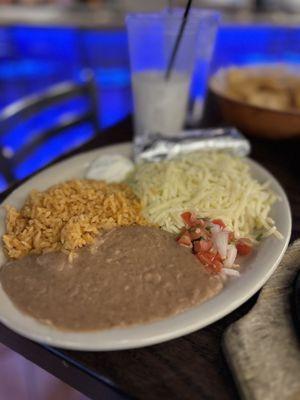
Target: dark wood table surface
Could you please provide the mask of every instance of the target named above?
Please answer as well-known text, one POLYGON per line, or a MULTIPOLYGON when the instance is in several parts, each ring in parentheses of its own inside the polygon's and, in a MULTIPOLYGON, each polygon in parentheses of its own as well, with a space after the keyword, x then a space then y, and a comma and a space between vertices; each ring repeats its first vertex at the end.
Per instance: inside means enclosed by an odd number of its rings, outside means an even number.
MULTIPOLYGON (((109 352, 87 352, 63 350, 35 343, 22 337, 0 324, 0 338, 1 342, 93 399, 139 398, 144 399, 239 399, 238 393, 222 351, 222 336, 226 328, 249 311, 257 299, 256 294, 242 306, 221 320, 203 329, 178 339, 141 349, 109 352)), ((287 192, 291 205, 293 217, 292 241, 300 236, 300 139, 277 141, 251 139, 252 149, 252 157, 272 172, 287 192)), ((98 134, 94 139, 70 154, 75 154, 109 144, 131 140, 132 122, 128 119, 115 126, 98 134)), ((0 195, 1 202, 8 193, 0 195)))

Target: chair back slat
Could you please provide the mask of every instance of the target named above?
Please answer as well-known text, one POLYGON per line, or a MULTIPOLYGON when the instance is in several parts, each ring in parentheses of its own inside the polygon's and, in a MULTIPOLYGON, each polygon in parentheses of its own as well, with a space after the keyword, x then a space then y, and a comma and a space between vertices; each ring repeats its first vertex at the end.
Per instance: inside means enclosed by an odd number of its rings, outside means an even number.
POLYGON ((59 119, 53 122, 53 126, 40 131, 25 143, 23 147, 18 151, 9 154, 4 148, 0 149, 0 170, 9 184, 13 183, 16 179, 14 172, 14 167, 35 152, 42 143, 58 135, 62 134, 64 130, 71 129, 89 122, 95 134, 99 132, 98 103, 97 91, 94 80, 92 75, 88 71, 85 75, 84 81, 79 83, 69 82, 65 82, 55 85, 41 93, 28 96, 5 107, 0 113, 0 138, 2 137, 21 123, 39 114, 48 108, 56 106, 63 102, 81 97, 85 97, 88 101, 87 111, 74 114, 66 120, 59 119))
POLYGON ((67 130, 86 123, 91 122, 92 114, 91 112, 87 112, 87 113, 77 116, 71 118, 67 121, 62 122, 54 127, 44 131, 42 135, 36 135, 24 146, 17 152, 15 154, 13 158, 14 159, 14 163, 18 164, 22 162, 38 149, 43 143, 49 140, 54 137, 58 136, 67 130))
POLYGON ((95 112, 94 98, 90 98, 90 92, 89 84, 84 84, 76 85, 72 83, 64 83, 58 85, 39 95, 31 95, 21 100, 15 102, 5 107, 0 114, 0 135, 12 129, 20 121, 28 119, 41 112, 48 107, 53 106, 67 100, 81 96, 88 96, 91 103, 90 106, 95 112))

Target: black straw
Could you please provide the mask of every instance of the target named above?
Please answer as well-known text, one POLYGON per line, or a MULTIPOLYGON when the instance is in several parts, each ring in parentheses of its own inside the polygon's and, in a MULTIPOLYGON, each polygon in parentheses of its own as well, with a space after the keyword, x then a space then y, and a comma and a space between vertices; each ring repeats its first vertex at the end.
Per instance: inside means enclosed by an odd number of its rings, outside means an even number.
POLYGON ((171 77, 170 76, 176 57, 177 53, 184 31, 186 23, 187 22, 192 0, 188 0, 188 2, 185 9, 182 21, 180 27, 179 32, 176 38, 175 44, 172 51, 165 76, 166 81, 167 80, 171 77))

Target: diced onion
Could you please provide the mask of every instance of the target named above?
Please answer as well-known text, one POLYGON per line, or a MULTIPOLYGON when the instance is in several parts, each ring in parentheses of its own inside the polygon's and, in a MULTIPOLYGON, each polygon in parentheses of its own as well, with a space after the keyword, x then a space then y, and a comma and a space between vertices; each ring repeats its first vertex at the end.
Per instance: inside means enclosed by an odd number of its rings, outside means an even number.
POLYGON ((234 263, 235 260, 237 255, 237 247, 231 244, 227 246, 227 254, 226 258, 224 262, 224 267, 229 268, 231 268, 234 263))
POLYGON ((228 276, 237 277, 241 276, 240 275, 239 271, 233 269, 227 268, 223 268, 223 270, 222 271, 228 276))
POLYGON ((221 231, 212 234, 212 239, 215 246, 218 252, 222 259, 225 259, 227 255, 228 237, 228 232, 224 231, 221 230, 221 231))

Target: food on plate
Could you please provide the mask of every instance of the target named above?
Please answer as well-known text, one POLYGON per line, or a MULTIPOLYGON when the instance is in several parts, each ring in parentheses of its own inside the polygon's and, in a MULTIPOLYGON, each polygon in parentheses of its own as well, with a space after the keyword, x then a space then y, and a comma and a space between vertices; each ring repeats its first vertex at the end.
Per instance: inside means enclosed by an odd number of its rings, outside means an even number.
MULTIPOLYGON (((261 183, 252 177, 249 164, 242 159, 225 152, 202 151, 182 155, 170 160, 136 165, 123 183, 113 183, 86 179, 72 180, 55 185, 44 191, 31 191, 20 211, 7 205, 6 232, 3 236, 3 243, 9 260, 1 267, 0 278, 3 289, 17 307, 25 313, 46 324, 67 330, 80 331, 121 327, 150 322, 180 313, 203 302, 219 293, 229 278, 239 276, 239 263, 254 251, 260 240, 271 235, 282 238, 269 214, 273 203, 279 199, 268 187, 268 182, 261 183)), ((102 179, 109 174, 103 172, 98 176, 102 179)))
POLYGON ((211 220, 207 218, 200 218, 195 214, 188 211, 181 215, 185 225, 178 236, 177 241, 179 245, 189 248, 192 252, 206 269, 209 273, 217 274, 223 272, 227 275, 234 276, 239 276, 239 272, 234 270, 240 266, 235 263, 237 255, 246 256, 252 253, 253 246, 253 242, 247 238, 236 239, 234 233, 227 228, 224 222, 220 219, 215 219, 211 220))
POLYGON ((300 75, 291 72, 287 69, 278 67, 266 67, 262 68, 256 67, 245 67, 239 68, 233 67, 226 70, 226 84, 225 93, 230 97, 253 105, 276 110, 289 111, 289 110, 300 111, 300 75))
POLYGON ((103 180, 109 182, 120 182, 126 178, 127 174, 133 170, 134 166, 133 162, 128 158, 124 156, 117 154, 106 154, 98 157, 92 162, 88 168, 86 175, 86 179, 103 180))
POLYGON ((30 253, 39 253, 57 250, 62 250, 71 253, 82 246, 92 243, 99 232, 118 226, 125 226, 133 224, 147 224, 146 220, 141 216, 141 205, 139 200, 129 187, 125 184, 109 184, 103 181, 96 181, 84 180, 73 180, 55 185, 44 191, 34 191, 29 194, 23 207, 18 211, 13 207, 7 206, 6 226, 6 232, 3 236, 4 248, 10 258, 18 259, 30 253))
POLYGON ((80 249, 71 264, 66 254, 59 252, 53 252, 41 255, 28 255, 22 259, 5 264, 0 272, 2 286, 14 304, 24 312, 47 324, 72 331, 102 329, 146 323, 180 313, 214 296, 222 290, 223 284, 221 277, 207 273, 191 252, 186 248, 178 245, 172 234, 155 227, 131 226, 116 228, 101 236, 91 245, 80 249))
POLYGON ((261 183, 252 177, 249 165, 242 159, 223 152, 208 151, 189 153, 170 160, 157 163, 145 163, 137 166, 128 179, 128 183, 141 200, 143 214, 147 220, 170 232, 177 234, 182 227, 181 214, 186 211, 191 211, 202 218, 221 219, 236 238, 246 237, 255 240, 273 234, 279 238, 283 237, 276 228, 275 222, 268 216, 272 206, 278 198, 268 187, 268 182, 261 183))

